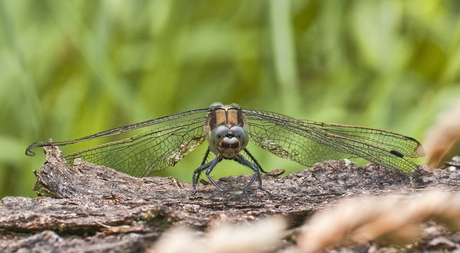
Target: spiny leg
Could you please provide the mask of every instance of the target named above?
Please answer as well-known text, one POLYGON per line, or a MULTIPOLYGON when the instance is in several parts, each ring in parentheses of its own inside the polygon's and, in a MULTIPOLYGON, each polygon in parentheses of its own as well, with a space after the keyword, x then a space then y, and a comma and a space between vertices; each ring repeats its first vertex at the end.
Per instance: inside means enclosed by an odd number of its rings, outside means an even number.
MULTIPOLYGON (((217 157, 212 161, 208 163, 204 164, 203 164, 194 171, 192 179, 192 185, 194 190, 194 194, 196 191, 196 185, 198 182, 201 172, 209 168, 209 167, 213 167, 219 162, 223 159, 219 156, 220 157, 217 157)), ((206 152, 205 159, 202 161, 206 161, 207 156, 209 153, 210 152, 206 152)))
POLYGON ((194 171, 192 180, 192 184, 194 191, 195 194, 196 192, 196 186, 198 179, 198 178, 202 171, 206 170, 206 174, 209 180, 213 183, 215 187, 221 191, 223 197, 223 189, 217 185, 217 183, 210 177, 210 173, 216 165, 218 163, 221 161, 222 161, 222 157, 219 155, 217 155, 215 159, 212 161, 203 165, 202 165, 194 171))
MULTIPOLYGON (((202 167, 206 162, 210 152, 209 147, 208 148, 205 154, 202 162, 201 165, 202 167)), ((196 182, 198 182, 201 175, 201 173, 204 169, 200 171, 199 171, 198 175, 196 177, 196 182)), ((195 170, 193 177, 194 182, 193 180, 194 183, 195 181, 195 172, 199 169, 195 170)), ((194 188, 195 190, 195 187, 194 188)))
POLYGON ((224 192, 223 190, 210 176, 211 171, 213 170, 217 163, 219 163, 223 158, 219 155, 217 155, 215 159, 211 162, 207 169, 205 175, 206 173, 207 178, 213 183, 215 187, 221 191, 222 199, 225 203, 224 198, 224 192))
POLYGON ((245 157, 240 154, 234 159, 234 160, 243 165, 250 167, 255 173, 254 175, 246 187, 243 188, 243 192, 248 196, 247 191, 251 186, 256 179, 258 179, 259 183, 259 189, 266 192, 270 194, 269 191, 268 191, 262 187, 262 182, 261 175, 259 169, 260 168, 256 165, 247 160, 245 157))
POLYGON ((196 192, 196 186, 199 176, 203 170, 207 169, 211 164, 212 162, 205 164, 196 169, 193 174, 192 180, 192 184, 194 192, 194 195, 196 192))
POLYGON ((260 170, 260 171, 264 173, 268 173, 267 171, 263 170, 263 168, 261 166, 248 150, 246 147, 244 150, 247 155, 251 158, 260 170))

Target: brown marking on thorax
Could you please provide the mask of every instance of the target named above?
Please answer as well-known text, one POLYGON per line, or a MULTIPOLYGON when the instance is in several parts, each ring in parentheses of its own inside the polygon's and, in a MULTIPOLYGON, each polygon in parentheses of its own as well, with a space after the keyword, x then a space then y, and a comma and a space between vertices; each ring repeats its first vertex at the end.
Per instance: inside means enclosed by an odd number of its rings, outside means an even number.
POLYGON ((229 127, 236 125, 243 127, 247 132, 247 122, 242 110, 231 106, 223 106, 209 112, 206 118, 206 122, 205 127, 206 136, 209 137, 210 132, 216 127, 220 125, 225 125, 229 127))
POLYGON ((225 159, 233 159, 238 155, 241 150, 245 148, 248 142, 248 136, 245 134, 241 137, 241 131, 237 128, 241 127, 247 134, 248 128, 246 119, 242 109, 237 106, 227 106, 215 107, 210 111, 206 117, 206 121, 205 128, 206 138, 210 144, 209 148, 215 155, 220 155, 225 159), (228 128, 228 130, 225 134, 225 128, 221 129, 220 136, 213 135, 213 130, 219 126, 224 126, 228 128), (238 137, 234 134, 231 129, 238 129, 234 131, 239 131, 238 137))

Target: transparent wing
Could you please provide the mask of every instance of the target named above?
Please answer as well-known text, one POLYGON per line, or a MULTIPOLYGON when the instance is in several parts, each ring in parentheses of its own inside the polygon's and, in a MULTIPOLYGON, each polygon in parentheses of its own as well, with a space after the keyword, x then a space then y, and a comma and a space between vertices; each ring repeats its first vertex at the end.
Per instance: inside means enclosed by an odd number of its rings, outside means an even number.
POLYGON ((356 155, 343 153, 336 150, 323 143, 314 141, 305 131, 305 127, 299 128, 296 124, 301 123, 299 120, 285 116, 271 113, 257 111, 245 111, 249 129, 249 135, 253 143, 266 150, 282 158, 292 160, 306 166, 311 166, 315 163, 327 160, 335 160, 355 157, 356 155))
POLYGON ((64 155, 69 162, 76 158, 81 158, 86 161, 93 163, 107 166, 136 177, 142 177, 150 175, 153 171, 157 171, 176 164, 187 154, 205 141, 204 128, 205 117, 202 117, 171 126, 167 126, 149 131, 130 138, 108 143, 87 149, 64 155))
POLYGON ((406 156, 414 158, 420 157, 426 155, 421 144, 413 138, 406 136, 400 134, 392 131, 372 128, 355 126, 326 123, 311 121, 305 121, 318 127, 329 133, 352 139, 363 141, 386 147, 399 152, 406 156))
POLYGON ((131 130, 148 127, 150 130, 132 137, 108 143, 64 155, 70 165, 75 158, 81 158, 88 162, 113 168, 119 171, 138 177, 148 176, 154 171, 158 171, 170 166, 174 166, 178 162, 186 155, 202 143, 205 139, 204 127, 206 114, 209 109, 200 109, 155 119, 105 131, 92 135, 69 141, 57 142, 37 142, 30 145, 26 150, 26 154, 33 155, 32 149, 37 147, 46 146, 62 146, 97 138, 120 134, 131 130))
POLYGON ((76 158, 81 158, 86 161, 93 163, 107 166, 116 170, 133 176, 140 177, 148 176, 155 171, 161 170, 167 167, 173 166, 178 162, 186 155, 205 141, 204 128, 205 117, 183 122, 180 125, 168 126, 143 133, 136 136, 118 141, 108 143, 98 146, 65 155, 65 157, 69 162, 76 158))
POLYGON ((416 164, 405 156, 417 157, 423 155, 423 150, 420 144, 415 139, 390 131, 361 127, 300 120, 283 115, 269 112, 248 110, 244 110, 249 125, 249 135, 255 144, 280 157, 292 160, 307 166, 311 166, 315 163, 327 160, 333 160, 356 157, 360 157, 387 167, 400 169, 407 172, 416 168, 416 164))

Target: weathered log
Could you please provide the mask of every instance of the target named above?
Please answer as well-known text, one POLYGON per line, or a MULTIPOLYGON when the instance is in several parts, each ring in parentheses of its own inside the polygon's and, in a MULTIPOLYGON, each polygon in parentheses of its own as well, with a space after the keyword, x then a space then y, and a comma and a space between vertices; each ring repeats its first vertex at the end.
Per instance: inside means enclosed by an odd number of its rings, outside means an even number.
POLYGON ((448 191, 458 191, 460 187, 460 175, 459 171, 436 170, 430 171, 420 168, 411 174, 405 174, 397 170, 385 168, 374 164, 358 167, 353 163, 348 164, 344 161, 329 161, 317 164, 312 168, 281 177, 263 176, 263 185, 271 194, 258 190, 256 183, 252 187, 248 198, 241 190, 253 175, 235 176, 220 179, 216 182, 225 190, 225 197, 223 201, 220 192, 212 185, 198 185, 198 192, 194 195, 191 184, 168 177, 135 178, 106 167, 92 164, 77 159, 72 167, 68 165, 57 147, 46 147, 47 163, 43 164, 40 172, 34 171, 37 178, 36 188, 42 194, 49 195, 35 198, 13 197, 4 197, 0 203, 0 250, 13 251, 22 247, 28 248, 39 247, 43 250, 50 248, 63 252, 67 250, 82 251, 142 251, 154 243, 159 235, 171 226, 187 225, 203 231, 227 222, 244 223, 275 215, 287 217, 289 229, 300 226, 306 219, 316 212, 333 206, 341 199, 352 196, 373 197, 394 192, 409 196, 417 194, 427 188, 441 186, 448 191), (74 239, 63 240, 69 237, 74 239))

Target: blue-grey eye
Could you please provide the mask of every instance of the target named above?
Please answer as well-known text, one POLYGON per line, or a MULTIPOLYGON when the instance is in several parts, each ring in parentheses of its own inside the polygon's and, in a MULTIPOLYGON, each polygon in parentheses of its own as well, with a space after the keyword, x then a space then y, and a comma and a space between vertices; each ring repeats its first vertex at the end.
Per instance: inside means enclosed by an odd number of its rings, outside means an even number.
POLYGON ((214 128, 212 132, 215 137, 219 140, 223 137, 229 132, 229 128, 228 127, 224 125, 219 125, 221 126, 217 126, 215 129, 214 128))
POLYGON ((221 139, 229 132, 229 128, 228 127, 224 125, 220 125, 213 129, 210 135, 210 141, 209 139, 210 148, 212 151, 217 150, 217 148, 221 139))
POLYGON ((247 134, 245 130, 242 127, 238 126, 232 126, 229 130, 229 135, 231 135, 236 136, 240 143, 240 146, 244 149, 248 143, 249 139, 247 134))

